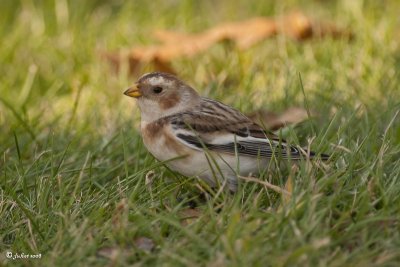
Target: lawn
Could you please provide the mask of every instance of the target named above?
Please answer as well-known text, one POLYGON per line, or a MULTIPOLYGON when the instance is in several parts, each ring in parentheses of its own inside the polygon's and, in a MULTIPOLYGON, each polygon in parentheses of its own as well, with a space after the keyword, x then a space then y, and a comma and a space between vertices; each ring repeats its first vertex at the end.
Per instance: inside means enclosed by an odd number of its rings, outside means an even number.
MULTIPOLYGON (((400 40, 399 1, 304 1, 151 1, 44 1, 1 1, 0 8, 0 265, 21 266, 286 266, 398 266, 400 262, 400 40), (354 39, 323 37, 300 41, 281 35, 266 39, 245 50, 238 49, 232 42, 221 42, 192 57, 180 57, 170 62, 177 75, 196 88, 201 95, 219 100, 246 113, 264 109, 280 113, 292 107, 300 107, 315 115, 301 123, 282 127, 277 133, 293 144, 310 145, 313 150, 330 154, 331 158, 326 163, 301 161, 298 172, 291 175, 291 198, 286 197, 255 182, 242 182, 237 193, 211 193, 206 201, 201 198, 199 182, 193 177, 183 177, 169 170, 148 153, 140 137, 140 114, 134 100, 122 94, 141 74, 152 70, 151 64, 144 64, 136 74, 129 73, 127 59, 116 72, 103 55, 108 52, 126 51, 132 47, 154 44, 153 31, 161 28, 185 32, 199 32, 224 22, 239 21, 258 16, 279 16, 298 9, 317 20, 330 22, 353 33, 354 39), (15 256, 28 255, 29 259, 8 259, 9 251, 15 256)), ((290 171, 284 168, 269 172, 259 178, 284 188, 290 171)))

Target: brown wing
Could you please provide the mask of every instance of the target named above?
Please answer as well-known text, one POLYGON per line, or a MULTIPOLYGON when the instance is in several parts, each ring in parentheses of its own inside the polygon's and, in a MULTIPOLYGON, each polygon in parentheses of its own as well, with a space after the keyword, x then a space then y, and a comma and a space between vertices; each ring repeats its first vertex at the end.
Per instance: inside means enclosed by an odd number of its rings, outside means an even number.
POLYGON ((195 149, 199 149, 208 148, 209 150, 223 153, 244 155, 258 157, 270 157, 274 154, 280 155, 284 158, 298 159, 301 155, 300 151, 295 147, 287 145, 284 140, 280 140, 277 136, 272 133, 265 130, 238 111, 220 103, 212 100, 205 99, 200 107, 168 117, 168 119, 172 126, 175 136, 183 143, 190 146, 195 149))

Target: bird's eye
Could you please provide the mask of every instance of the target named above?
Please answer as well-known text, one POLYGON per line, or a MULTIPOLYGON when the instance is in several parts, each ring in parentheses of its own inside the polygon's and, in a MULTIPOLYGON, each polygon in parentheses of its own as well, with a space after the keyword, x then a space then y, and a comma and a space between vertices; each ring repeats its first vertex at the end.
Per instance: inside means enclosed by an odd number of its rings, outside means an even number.
POLYGON ((161 93, 163 90, 163 88, 156 86, 158 87, 154 87, 153 90, 153 92, 157 94, 161 93))

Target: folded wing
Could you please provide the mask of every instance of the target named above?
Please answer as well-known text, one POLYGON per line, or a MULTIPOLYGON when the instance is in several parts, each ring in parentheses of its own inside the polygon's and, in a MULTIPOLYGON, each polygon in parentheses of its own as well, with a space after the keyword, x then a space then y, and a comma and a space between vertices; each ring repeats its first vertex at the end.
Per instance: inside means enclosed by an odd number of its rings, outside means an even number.
MULTIPOLYGON (((205 101, 199 109, 181 113, 173 116, 169 118, 172 128, 174 134, 180 142, 194 149, 200 150, 205 149, 216 152, 242 156, 259 157, 264 157, 271 158, 274 154, 278 157, 294 159, 300 159, 302 155, 301 151, 297 148, 286 144, 284 140, 280 140, 276 135, 263 129, 241 113, 221 103, 211 100, 205 99, 205 101)), ((309 154, 314 157, 314 152, 309 154)))

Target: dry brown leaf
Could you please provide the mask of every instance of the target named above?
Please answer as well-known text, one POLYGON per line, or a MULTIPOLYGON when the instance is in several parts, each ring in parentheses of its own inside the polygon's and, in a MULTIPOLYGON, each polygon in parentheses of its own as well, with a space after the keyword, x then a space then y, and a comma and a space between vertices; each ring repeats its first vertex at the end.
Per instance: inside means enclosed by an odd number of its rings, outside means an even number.
POLYGON ((156 30, 153 34, 155 38, 162 42, 163 43, 175 43, 183 41, 185 41, 192 36, 190 36, 190 35, 173 31, 161 30, 156 30))
POLYGON ((258 110, 245 115, 258 124, 267 129, 273 129, 280 128, 282 127, 282 123, 278 119, 278 115, 274 112, 263 109, 258 110))
POLYGON ((172 45, 180 47, 184 47, 183 53, 193 54, 206 49, 215 43, 224 40, 231 40, 237 43, 240 48, 246 48, 265 38, 276 34, 276 27, 275 22, 271 19, 259 17, 244 21, 221 24, 203 32, 195 34, 189 34, 179 33, 172 31, 156 31, 154 35, 158 39, 168 45, 172 45))
POLYGON ((296 107, 291 107, 279 115, 271 111, 261 109, 246 115, 255 122, 268 129, 272 130, 276 130, 290 124, 296 124, 306 120, 308 118, 308 114, 306 110, 302 108, 296 107))
POLYGON ((311 20, 302 13, 300 12, 294 12, 278 20, 278 24, 279 32, 292 38, 300 40, 308 38, 312 36, 312 25, 311 20))
POLYGON ((354 35, 351 31, 339 28, 335 25, 333 23, 317 22, 313 22, 312 31, 312 37, 318 37, 322 38, 328 36, 338 39, 338 38, 342 38, 350 40, 354 39, 354 35))
POLYGON ((176 73, 170 64, 168 60, 159 59, 156 55, 157 48, 150 47, 149 51, 146 47, 139 47, 135 49, 134 54, 132 51, 121 53, 103 52, 102 57, 108 60, 115 72, 119 72, 122 62, 127 61, 130 75, 134 75, 143 71, 143 68, 147 68, 153 71, 157 71, 166 72, 174 74, 176 73), (141 56, 141 50, 144 53, 141 56))
POLYGON ((155 245, 154 241, 152 239, 145 237, 139 237, 134 240, 134 243, 137 248, 147 252, 151 252, 154 249, 155 245))
POLYGON ((295 11, 297 12, 293 12, 287 16, 285 16, 278 20, 278 32, 297 40, 303 40, 316 37, 324 37, 329 36, 333 38, 343 38, 351 40, 354 36, 353 33, 347 30, 338 28, 337 26, 332 23, 313 20, 308 17, 300 11, 295 11))
POLYGON ((293 12, 286 16, 275 18, 257 17, 242 21, 221 24, 199 33, 190 34, 164 30, 155 31, 154 36, 163 44, 148 46, 136 47, 123 56, 111 53, 105 53, 105 55, 114 66, 118 67, 122 59, 129 58, 130 73, 136 73, 140 69, 141 65, 149 65, 155 70, 175 73, 169 63, 174 59, 180 57, 191 57, 204 51, 216 43, 225 40, 230 40, 234 42, 239 49, 246 49, 263 40, 271 37, 277 34, 283 34, 297 40, 302 40, 316 36, 324 37, 328 35, 335 38, 340 37, 353 37, 350 32, 339 29, 334 24, 320 23, 312 20, 301 12, 293 12))

